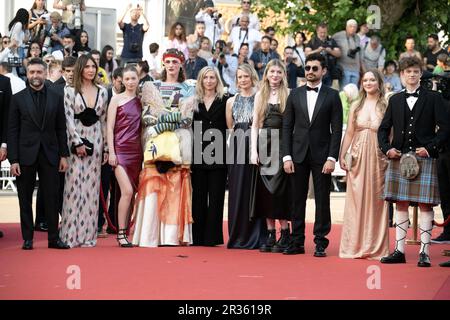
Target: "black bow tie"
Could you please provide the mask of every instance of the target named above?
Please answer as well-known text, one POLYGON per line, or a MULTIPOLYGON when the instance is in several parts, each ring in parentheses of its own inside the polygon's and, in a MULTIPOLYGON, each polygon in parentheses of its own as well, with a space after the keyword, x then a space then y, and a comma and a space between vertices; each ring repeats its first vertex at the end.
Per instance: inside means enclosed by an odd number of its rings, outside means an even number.
POLYGON ((313 88, 308 86, 306 86, 306 90, 308 91, 312 91, 310 90, 317 92, 318 92, 319 87, 318 89, 318 87, 313 88))
POLYGON ((417 91, 413 93, 409 93, 405 92, 405 97, 407 98, 411 97, 415 97, 418 98, 419 96, 419 91, 417 91))

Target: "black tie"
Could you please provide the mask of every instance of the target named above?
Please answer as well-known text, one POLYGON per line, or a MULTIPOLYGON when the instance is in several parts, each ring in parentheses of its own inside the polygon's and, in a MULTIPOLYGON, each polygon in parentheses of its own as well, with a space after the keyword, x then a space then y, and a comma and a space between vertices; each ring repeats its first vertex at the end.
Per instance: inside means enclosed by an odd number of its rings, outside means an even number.
POLYGON ((405 92, 405 95, 406 99, 410 97, 414 97, 418 98, 419 96, 419 91, 417 91, 413 93, 409 93, 405 92))
POLYGON ((44 112, 44 105, 43 107, 44 100, 42 96, 43 93, 42 90, 40 91, 35 91, 35 101, 39 124, 42 124, 44 112))
POLYGON ((307 91, 313 91, 318 92, 318 87, 313 88, 308 86, 306 86, 307 91))

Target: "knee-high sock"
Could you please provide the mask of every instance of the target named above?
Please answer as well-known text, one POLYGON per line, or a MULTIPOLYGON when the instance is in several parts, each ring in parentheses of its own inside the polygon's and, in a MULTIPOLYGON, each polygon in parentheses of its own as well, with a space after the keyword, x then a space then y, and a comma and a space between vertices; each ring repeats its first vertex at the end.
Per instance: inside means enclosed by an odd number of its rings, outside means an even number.
POLYGON ((406 211, 397 211, 395 215, 396 229, 396 249, 404 254, 405 250, 405 239, 406 239, 409 222, 408 212, 406 211))
POLYGON ((429 211, 427 212, 421 212, 420 217, 420 236, 421 244, 420 253, 425 252, 428 256, 429 252, 430 240, 431 238, 432 224, 434 217, 434 213, 433 211, 429 211))

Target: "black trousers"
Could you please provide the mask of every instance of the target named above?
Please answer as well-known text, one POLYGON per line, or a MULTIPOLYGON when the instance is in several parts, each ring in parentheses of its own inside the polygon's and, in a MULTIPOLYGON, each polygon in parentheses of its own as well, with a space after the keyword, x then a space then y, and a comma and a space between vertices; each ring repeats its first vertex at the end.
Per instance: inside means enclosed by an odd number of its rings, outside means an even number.
POLYGON ((227 179, 227 169, 215 169, 209 170, 205 169, 194 168, 191 175, 193 192, 192 198, 193 232, 193 245, 211 246, 223 244, 223 220, 224 202, 227 179))
MULTIPOLYGON (((36 202, 36 210, 35 225, 39 224, 40 223, 47 223, 45 216, 44 201, 43 194, 41 190, 47 186, 42 185, 40 181, 37 193, 36 202)), ((59 173, 59 182, 58 195, 57 210, 59 214, 62 214, 62 209, 64 190, 65 173, 59 173)))
MULTIPOLYGON (((108 164, 106 164, 101 166, 101 184, 104 196, 104 200, 107 205, 108 216, 109 216, 111 223, 115 226, 117 226, 115 211, 115 197, 116 181, 114 173, 111 166, 108 164), (111 195, 109 204, 109 206, 107 202, 108 196, 111 191, 111 195)), ((98 228, 102 228, 105 222, 104 209, 102 204, 101 193, 99 196, 99 207, 98 228)))
POLYGON ((32 200, 36 179, 36 173, 38 173, 41 186, 42 200, 42 205, 44 210, 46 220, 48 224, 48 241, 54 241, 58 239, 58 224, 59 220, 58 211, 58 203, 54 200, 58 198, 59 178, 58 166, 54 166, 50 164, 41 148, 36 162, 30 166, 21 166, 21 175, 16 178, 17 184, 20 212, 22 236, 24 240, 32 240, 34 228, 33 221, 32 200))
MULTIPOLYGON (((447 219, 450 214, 450 150, 446 151, 447 152, 440 153, 439 157, 437 161, 437 169, 438 175, 439 189, 441 201, 441 208, 443 213, 444 219, 447 219)), ((450 224, 444 227, 443 232, 445 234, 450 235, 450 224)))
POLYGON ((294 163, 295 168, 295 172, 290 175, 293 193, 292 231, 292 236, 293 240, 297 245, 304 246, 305 238, 305 220, 306 204, 309 186, 309 180, 310 174, 312 171, 316 207, 314 229, 314 241, 316 245, 325 248, 329 245, 329 241, 326 237, 329 233, 331 229, 330 194, 331 174, 323 174, 322 171, 324 163, 319 164, 313 161, 309 150, 303 163, 294 163))

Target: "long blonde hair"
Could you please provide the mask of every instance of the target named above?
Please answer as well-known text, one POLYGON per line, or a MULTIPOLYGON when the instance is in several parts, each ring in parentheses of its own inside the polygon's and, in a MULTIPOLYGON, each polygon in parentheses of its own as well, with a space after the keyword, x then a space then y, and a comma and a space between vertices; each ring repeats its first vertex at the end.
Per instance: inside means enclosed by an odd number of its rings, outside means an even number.
POLYGON ((258 102, 255 106, 256 110, 258 110, 258 116, 261 125, 264 120, 268 107, 268 102, 270 95, 270 87, 268 77, 268 72, 271 67, 278 67, 282 70, 283 74, 282 79, 280 85, 278 89, 278 95, 280 103, 280 110, 282 114, 285 109, 287 98, 289 94, 287 79, 287 74, 285 66, 279 59, 272 59, 267 65, 264 72, 262 80, 260 83, 260 88, 259 92, 260 98, 258 102))
POLYGON ((197 99, 200 103, 204 101, 204 98, 205 92, 203 84, 203 80, 207 72, 213 72, 217 80, 217 84, 215 89, 217 98, 222 99, 222 98, 224 94, 224 86, 221 80, 219 72, 217 68, 209 66, 205 66, 207 67, 202 68, 198 76, 196 86, 196 95, 197 99))
POLYGON ((371 69, 366 71, 361 78, 361 83, 358 98, 352 103, 351 108, 354 109, 354 113, 353 122, 356 122, 358 112, 361 110, 364 104, 367 97, 367 94, 362 85, 362 81, 364 77, 367 73, 372 73, 375 77, 378 83, 379 88, 378 97, 376 105, 376 110, 379 114, 382 119, 387 107, 387 101, 385 98, 385 93, 384 82, 383 77, 379 70, 375 69, 371 69))

